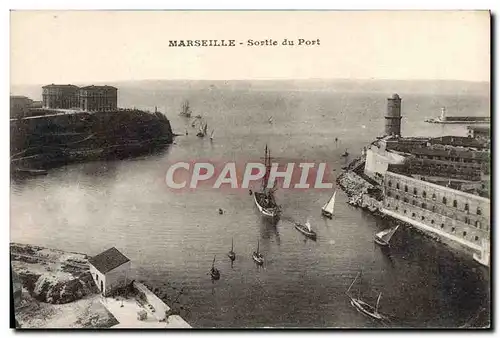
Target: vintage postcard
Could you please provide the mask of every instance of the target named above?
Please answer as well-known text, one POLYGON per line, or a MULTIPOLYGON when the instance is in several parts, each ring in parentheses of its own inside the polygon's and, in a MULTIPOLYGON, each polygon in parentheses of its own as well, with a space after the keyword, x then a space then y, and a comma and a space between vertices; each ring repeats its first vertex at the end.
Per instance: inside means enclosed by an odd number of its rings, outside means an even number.
POLYGON ((12 327, 19 328, 130 328, 159 329, 182 328, 491 328, 491 264, 490 13, 486 11, 47 11, 13 10, 10 15, 10 161, 10 262, 12 327))

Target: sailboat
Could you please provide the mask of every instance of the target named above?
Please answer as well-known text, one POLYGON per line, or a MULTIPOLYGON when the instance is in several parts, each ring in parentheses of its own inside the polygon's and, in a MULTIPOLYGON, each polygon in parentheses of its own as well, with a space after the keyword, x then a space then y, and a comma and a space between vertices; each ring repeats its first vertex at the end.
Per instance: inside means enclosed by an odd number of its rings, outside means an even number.
POLYGON ((179 115, 186 117, 191 117, 191 110, 189 106, 189 102, 186 100, 183 104, 181 110, 181 111, 179 115))
POLYGON ((268 121, 271 125, 273 121, 273 119, 272 115, 268 120, 268 121))
POLYGON ((212 141, 214 137, 215 130, 213 129, 210 136, 210 140, 212 141))
POLYGON ((344 157, 348 157, 349 155, 348 151, 347 150, 346 148, 345 152, 340 156, 344 157))
POLYGON ((268 217, 274 218, 279 216, 280 208, 277 204, 274 195, 275 188, 270 189, 267 187, 270 173, 271 165, 271 157, 266 144, 265 153, 265 162, 266 172, 262 182, 261 192, 257 191, 253 193, 255 203, 262 214, 268 217))
POLYGON ((390 240, 399 227, 399 225, 396 226, 396 227, 389 229, 384 230, 378 233, 374 236, 374 241, 378 244, 382 246, 389 246, 389 244, 390 240))
POLYGON ((385 317, 378 312, 379 304, 381 297, 382 293, 379 293, 378 299, 375 307, 369 304, 364 301, 359 297, 353 297, 349 292, 352 287, 361 273, 358 273, 356 277, 346 292, 346 295, 350 298, 350 302, 352 306, 356 308, 359 312, 377 320, 383 320, 385 317))
POLYGON ((259 252, 259 242, 258 240, 258 245, 256 253, 255 250, 252 255, 253 260, 259 265, 262 265, 264 263, 264 259, 263 255, 259 252))
POLYGON ((316 240, 316 233, 311 229, 311 225, 308 219, 305 224, 306 225, 299 224, 301 223, 296 223, 295 226, 296 229, 307 237, 312 238, 310 239, 316 240))
POLYGON ((236 255, 234 251, 234 247, 233 238, 232 241, 231 251, 229 251, 228 256, 232 262, 233 261, 234 261, 236 257, 236 255))
POLYGON ((328 202, 324 204, 324 205, 322 208, 322 215, 331 219, 333 215, 335 203, 336 193, 336 191, 335 191, 328 202))
POLYGON ((199 130, 197 134, 198 137, 204 137, 207 133, 207 123, 203 123, 205 124, 200 124, 200 126, 199 130))
POLYGON ((214 257, 212 267, 210 271, 211 278, 214 280, 219 280, 220 278, 220 273, 218 269, 216 268, 215 267, 215 260, 216 256, 214 254, 214 257))

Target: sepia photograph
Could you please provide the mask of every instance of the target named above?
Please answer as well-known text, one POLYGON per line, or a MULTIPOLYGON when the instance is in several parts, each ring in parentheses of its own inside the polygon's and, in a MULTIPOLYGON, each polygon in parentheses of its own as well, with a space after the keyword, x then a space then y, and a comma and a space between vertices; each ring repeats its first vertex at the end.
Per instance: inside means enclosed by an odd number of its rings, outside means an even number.
POLYGON ((10 222, 9 226, 11 327, 17 329, 252 329, 256 328, 365 329, 492 329, 491 221, 491 13, 486 10, 399 11, 271 10, 119 10, 10 10, 10 222))

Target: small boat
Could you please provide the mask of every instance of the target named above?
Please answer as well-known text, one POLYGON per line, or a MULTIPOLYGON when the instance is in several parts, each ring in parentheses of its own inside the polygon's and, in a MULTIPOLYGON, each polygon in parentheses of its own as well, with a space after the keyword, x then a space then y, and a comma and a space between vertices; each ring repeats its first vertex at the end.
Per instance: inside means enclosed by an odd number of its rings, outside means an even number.
POLYGON ((203 124, 200 124, 200 127, 198 132, 196 136, 201 137, 202 137, 206 136, 207 132, 207 123, 203 124))
POLYGON ((48 174, 48 171, 41 169, 34 169, 20 168, 16 168, 12 171, 12 175, 19 177, 28 177, 43 176, 48 174))
POLYGON ((253 260, 259 265, 263 265, 264 261, 264 257, 263 256, 259 251, 259 240, 258 243, 257 251, 254 251, 252 255, 253 260))
POLYGON ((335 203, 336 193, 336 191, 335 191, 328 202, 324 204, 324 205, 322 208, 322 215, 331 219, 333 215, 335 203))
POLYGON ((224 212, 222 208, 219 208, 218 211, 221 216, 224 212))
POLYGON ((378 233, 374 236, 374 241, 378 244, 382 246, 389 246, 389 244, 390 240, 399 227, 399 225, 396 226, 396 227, 389 229, 384 230, 378 233))
POLYGON ((195 118, 200 119, 203 117, 199 114, 195 116, 195 118))
POLYGON ((187 137, 188 133, 187 128, 185 131, 185 134, 187 137))
POLYGON ((344 157, 348 157, 349 155, 348 151, 347 153, 347 148, 345 151, 341 156, 344 157))
POLYGON ((214 257, 212 267, 210 271, 211 278, 214 280, 219 280, 220 278, 220 271, 216 268, 215 267, 215 260, 216 256, 214 254, 214 257))
POLYGON ((236 255, 234 251, 234 243, 232 238, 232 242, 231 251, 229 251, 228 256, 232 262, 233 261, 234 261, 236 257, 236 255))
POLYGON ((185 101, 182 106, 181 111, 179 115, 186 117, 191 117, 191 114, 192 112, 189 106, 189 102, 187 101, 185 101))
POLYGON ((301 223, 296 223, 295 226, 296 229, 307 237, 311 238, 311 239, 315 240, 317 235, 316 234, 311 228, 311 226, 309 220, 307 220, 305 224, 306 225, 299 224, 301 223))
POLYGON ((382 293, 379 293, 378 299, 375 307, 362 300, 360 297, 354 297, 349 294, 350 290, 360 275, 359 272, 356 277, 345 294, 350 298, 350 302, 352 306, 356 308, 359 312, 370 317, 374 319, 381 320, 386 319, 383 315, 378 312, 379 304, 382 293))
POLYGON ((273 121, 273 119, 272 115, 268 120, 268 121, 271 125, 273 121))

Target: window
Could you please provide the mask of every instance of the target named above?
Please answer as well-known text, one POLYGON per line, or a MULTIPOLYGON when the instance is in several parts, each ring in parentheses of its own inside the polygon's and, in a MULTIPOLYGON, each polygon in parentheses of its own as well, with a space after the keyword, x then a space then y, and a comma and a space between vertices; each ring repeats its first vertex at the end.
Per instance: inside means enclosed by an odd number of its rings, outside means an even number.
POLYGON ((390 207, 390 203, 387 203, 387 207, 390 207))
POLYGON ((408 198, 404 197, 403 201, 406 203, 410 202, 409 201, 408 198))
POLYGON ((431 224, 434 224, 436 222, 433 220, 431 220, 431 224))
POLYGON ((423 216, 421 216, 421 220, 425 220, 425 217, 423 216))
POLYGON ((453 203, 453 207, 455 207, 456 209, 457 205, 457 200, 454 200, 453 203))
POLYGON ((455 227, 452 227, 451 229, 452 233, 455 233, 455 227))
POLYGON ((447 200, 446 197, 443 197, 442 199, 442 203, 446 205, 447 204, 447 200))
POLYGON ((398 206, 396 206, 395 208, 396 212, 398 210, 398 206))
POLYGON ((465 211, 469 211, 469 204, 467 203, 465 203, 464 208, 465 211))
POLYGON ((441 223, 441 228, 444 228, 444 223, 441 223))
POLYGON ((477 213, 477 215, 481 215, 482 213, 480 207, 477 207, 476 215, 477 213))
POLYGON ((422 203, 421 206, 421 207, 425 209, 427 207, 426 203, 422 203))
POLYGON ((96 274, 96 280, 99 281, 99 277, 97 273, 96 274))
POLYGON ((400 189, 400 186, 398 182, 396 185, 396 189, 400 189))
POLYGON ((404 211, 404 214, 408 213, 407 212, 406 208, 404 211))
POLYGON ((474 239, 476 241, 478 241, 479 237, 477 236, 475 236, 474 239))
POLYGON ((436 200, 436 195, 437 194, 433 193, 432 198, 434 200, 436 200))
POLYGON ((416 205, 416 201, 414 200, 412 200, 412 205, 416 205))
POLYGON ((399 195, 397 195, 395 196, 396 200, 399 200, 399 195))
POLYGON ((405 185, 404 190, 406 192, 408 192, 408 187, 409 186, 405 185))
POLYGON ((422 194, 423 198, 426 198, 427 195, 425 190, 424 192, 423 190, 422 194))
POLYGON ((434 213, 436 209, 435 205, 432 205, 432 210, 434 213))
POLYGON ((414 188, 413 190, 413 194, 416 195, 417 195, 417 188, 414 188))
POLYGON ((465 220, 464 220, 466 224, 470 224, 470 221, 468 217, 465 217, 465 220))
POLYGON ((415 217, 415 213, 412 213, 412 217, 415 217))
POLYGON ((391 187, 392 187, 392 182, 390 179, 388 182, 388 186, 391 187))
POLYGON ((466 237, 467 233, 466 231, 463 231, 463 237, 466 237))
POLYGON ((388 191, 387 194, 388 197, 392 197, 390 196, 392 195, 390 191, 388 191))

